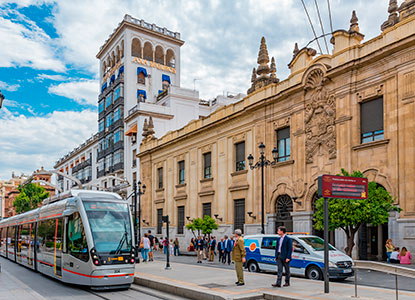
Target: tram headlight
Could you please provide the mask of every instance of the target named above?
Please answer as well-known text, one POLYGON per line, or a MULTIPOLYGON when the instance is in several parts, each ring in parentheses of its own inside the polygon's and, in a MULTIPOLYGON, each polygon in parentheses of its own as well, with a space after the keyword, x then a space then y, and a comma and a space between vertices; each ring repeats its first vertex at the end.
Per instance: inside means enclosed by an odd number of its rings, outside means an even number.
POLYGON ((94 260, 94 264, 97 265, 99 265, 99 261, 98 260, 94 260))
POLYGON ((133 264, 135 263, 135 259, 133 257, 131 260, 132 265, 133 264))

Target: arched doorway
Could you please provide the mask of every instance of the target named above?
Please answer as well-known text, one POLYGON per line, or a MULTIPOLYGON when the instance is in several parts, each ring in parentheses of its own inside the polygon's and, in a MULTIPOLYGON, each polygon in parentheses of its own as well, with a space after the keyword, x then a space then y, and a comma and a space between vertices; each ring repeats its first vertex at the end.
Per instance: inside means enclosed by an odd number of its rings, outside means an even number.
MULTIPOLYGON (((371 224, 362 224, 359 229, 358 233, 359 257, 360 260, 386 260, 386 254, 385 245, 388 238, 388 223, 385 224, 374 226, 371 224)), ((387 189, 380 184, 377 184, 377 188, 381 188, 385 190, 387 189)))
POLYGON ((287 230, 287 232, 292 232, 293 230, 293 222, 291 214, 292 211, 293 213, 293 202, 290 196, 289 196, 285 194, 284 195, 280 195, 277 197, 276 204, 276 227, 275 232, 277 232, 278 227, 281 226, 285 226, 287 230))

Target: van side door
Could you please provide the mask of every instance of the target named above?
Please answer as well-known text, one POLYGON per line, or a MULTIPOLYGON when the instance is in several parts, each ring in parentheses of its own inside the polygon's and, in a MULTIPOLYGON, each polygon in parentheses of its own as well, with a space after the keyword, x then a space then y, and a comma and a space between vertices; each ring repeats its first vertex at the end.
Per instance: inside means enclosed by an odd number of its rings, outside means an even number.
POLYGON ((261 243, 261 257, 260 266, 259 264, 260 269, 268 271, 275 272, 277 271, 277 267, 276 263, 275 254, 276 245, 279 238, 274 236, 264 236, 261 243))

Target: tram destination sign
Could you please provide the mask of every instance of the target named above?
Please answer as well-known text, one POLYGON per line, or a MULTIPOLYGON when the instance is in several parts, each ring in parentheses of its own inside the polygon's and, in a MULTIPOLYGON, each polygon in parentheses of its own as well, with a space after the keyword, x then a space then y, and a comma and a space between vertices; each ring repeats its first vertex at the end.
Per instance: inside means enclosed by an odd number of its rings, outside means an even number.
POLYGON ((318 193, 319 197, 331 198, 354 199, 367 199, 368 191, 368 179, 366 178, 349 177, 343 176, 323 175, 318 177, 318 193))

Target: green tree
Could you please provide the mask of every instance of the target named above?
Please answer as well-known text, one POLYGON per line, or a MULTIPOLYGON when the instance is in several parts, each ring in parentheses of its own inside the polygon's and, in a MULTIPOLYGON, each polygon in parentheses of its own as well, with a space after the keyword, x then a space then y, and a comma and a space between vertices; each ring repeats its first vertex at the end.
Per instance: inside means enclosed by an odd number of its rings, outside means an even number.
POLYGON ((217 230, 218 229, 218 225, 215 220, 211 217, 207 215, 205 215, 203 219, 202 232, 204 234, 208 234, 208 235, 210 239, 210 234, 211 234, 213 230, 217 230))
POLYGON ((207 215, 205 215, 203 219, 201 218, 196 218, 190 223, 186 225, 186 228, 191 231, 195 238, 200 235, 201 233, 209 235, 209 238, 213 230, 217 230, 218 226, 215 220, 211 217, 207 215), (197 236, 196 236, 195 232, 197 231, 197 236))
POLYGON ((192 222, 186 225, 186 228, 191 231, 195 238, 197 238, 196 233, 195 235, 196 230, 198 234, 197 234, 199 237, 200 233, 200 232, 203 228, 203 219, 201 218, 194 218, 192 222))
MULTIPOLYGON (((332 231, 339 228, 345 232, 347 239, 347 245, 345 249, 346 254, 350 256, 355 245, 354 241, 356 233, 361 225, 367 223, 375 226, 387 223, 390 211, 401 211, 401 209, 393 204, 393 199, 389 192, 374 182, 368 182, 368 197, 364 200, 342 199, 328 199, 329 211, 329 230, 332 231)), ((318 230, 324 230, 324 199, 320 198, 316 203, 316 211, 314 215, 315 227, 318 230)), ((364 177, 360 171, 354 171, 350 174, 342 168, 340 176, 364 177)))
POLYGON ((23 186, 19 185, 18 189, 19 193, 13 202, 13 206, 17 214, 29 211, 38 207, 39 204, 45 199, 49 197, 49 193, 42 187, 31 182, 23 186))

